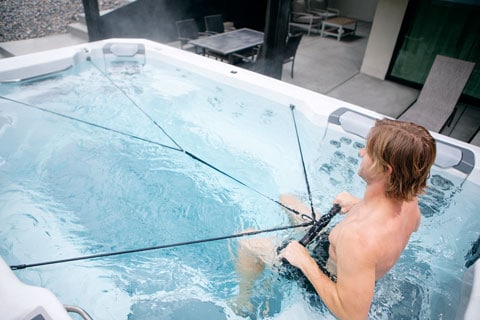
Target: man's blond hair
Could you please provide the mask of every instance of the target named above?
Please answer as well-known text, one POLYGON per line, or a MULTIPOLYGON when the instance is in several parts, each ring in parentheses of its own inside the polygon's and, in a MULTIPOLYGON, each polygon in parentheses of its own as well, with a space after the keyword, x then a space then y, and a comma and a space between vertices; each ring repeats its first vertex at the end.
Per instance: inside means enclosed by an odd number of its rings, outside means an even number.
POLYGON ((377 120, 375 125, 370 131, 367 140, 366 150, 373 162, 373 170, 376 172, 385 172, 389 166, 393 169, 386 184, 386 196, 392 198, 406 201, 410 201, 418 195, 424 192, 431 167, 435 161, 436 153, 436 147, 435 140, 425 128, 414 123, 385 119, 377 120))

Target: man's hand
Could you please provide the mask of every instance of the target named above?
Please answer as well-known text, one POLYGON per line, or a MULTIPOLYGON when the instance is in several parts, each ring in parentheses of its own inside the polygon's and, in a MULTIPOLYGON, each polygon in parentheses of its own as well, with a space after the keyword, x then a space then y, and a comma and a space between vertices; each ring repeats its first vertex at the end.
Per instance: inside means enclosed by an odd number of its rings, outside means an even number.
POLYGON ((347 192, 340 192, 342 193, 338 194, 334 201, 334 203, 340 204, 341 208, 341 213, 346 213, 350 211, 352 207, 353 207, 358 203, 362 200, 361 199, 354 196, 347 192))
POLYGON ((280 254, 280 258, 284 258, 291 264, 301 270, 307 265, 312 263, 317 264, 310 255, 307 249, 303 246, 297 241, 291 241, 288 245, 280 254))

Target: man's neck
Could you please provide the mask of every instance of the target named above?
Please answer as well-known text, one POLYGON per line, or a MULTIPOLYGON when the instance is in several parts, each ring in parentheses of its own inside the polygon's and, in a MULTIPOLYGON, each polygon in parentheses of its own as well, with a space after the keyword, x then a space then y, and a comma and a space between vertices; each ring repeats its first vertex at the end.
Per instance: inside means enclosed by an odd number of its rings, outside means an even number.
POLYGON ((400 209, 401 205, 402 205, 402 201, 395 199, 386 197, 385 192, 385 184, 383 180, 378 180, 374 182, 367 185, 365 191, 363 201, 366 206, 377 207, 381 204, 381 206, 389 206, 393 210, 398 211, 394 209, 400 209))
POLYGON ((365 202, 376 201, 381 199, 385 199, 385 183, 381 180, 376 180, 367 184, 363 198, 365 202))

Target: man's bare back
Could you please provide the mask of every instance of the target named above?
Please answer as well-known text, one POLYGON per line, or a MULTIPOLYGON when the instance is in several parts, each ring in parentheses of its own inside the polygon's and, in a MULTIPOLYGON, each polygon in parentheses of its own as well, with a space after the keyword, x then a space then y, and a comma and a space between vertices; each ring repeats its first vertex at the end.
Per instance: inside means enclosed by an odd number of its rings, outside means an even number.
POLYGON ((421 216, 418 206, 417 200, 395 206, 390 205, 380 206, 376 205, 373 211, 361 201, 351 208, 349 212, 344 219, 333 228, 329 236, 330 245, 329 252, 330 265, 336 269, 337 260, 336 245, 339 237, 346 233, 350 234, 355 233, 361 237, 360 242, 352 243, 350 249, 366 251, 370 252, 375 262, 375 279, 377 280, 383 276, 388 272, 396 262, 407 243, 412 233, 417 230, 420 223, 421 216))

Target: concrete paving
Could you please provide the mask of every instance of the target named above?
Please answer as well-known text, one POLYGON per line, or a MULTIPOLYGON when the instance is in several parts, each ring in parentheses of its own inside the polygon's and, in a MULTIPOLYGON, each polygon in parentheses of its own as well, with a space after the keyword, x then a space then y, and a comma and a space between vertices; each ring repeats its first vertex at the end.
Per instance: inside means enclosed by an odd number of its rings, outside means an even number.
MULTIPOLYGON (((304 35, 297 52, 294 70, 294 78, 290 78, 290 63, 284 65, 283 69, 282 80, 308 89, 323 94, 396 118, 414 102, 420 91, 394 82, 379 79, 360 73, 363 58, 367 45, 371 24, 366 22, 359 22, 355 36, 348 36, 339 41, 332 37, 320 37, 320 35, 304 35)), ((81 35, 68 33, 41 38, 4 43, 0 43, 0 57, 9 57, 74 45, 87 42, 85 34, 81 35)), ((463 104, 459 104, 455 117, 451 125, 443 129, 441 133, 469 143, 480 126, 480 111, 478 107, 463 104)), ((170 43, 170 45, 179 47, 178 42, 170 43)))
POLYGON ((55 35, 39 38, 0 43, 0 53, 3 58, 17 56, 59 48, 75 45, 87 42, 85 38, 78 37, 69 33, 63 34, 55 35))
POLYGON ((365 108, 396 118, 413 103, 418 95, 419 91, 390 81, 385 81, 360 73, 363 57, 366 49, 371 23, 359 22, 355 36, 344 37, 340 42, 331 37, 322 38, 318 35, 304 36, 297 52, 294 70, 294 79, 290 78, 289 72, 291 64, 284 65, 282 80, 365 108))

